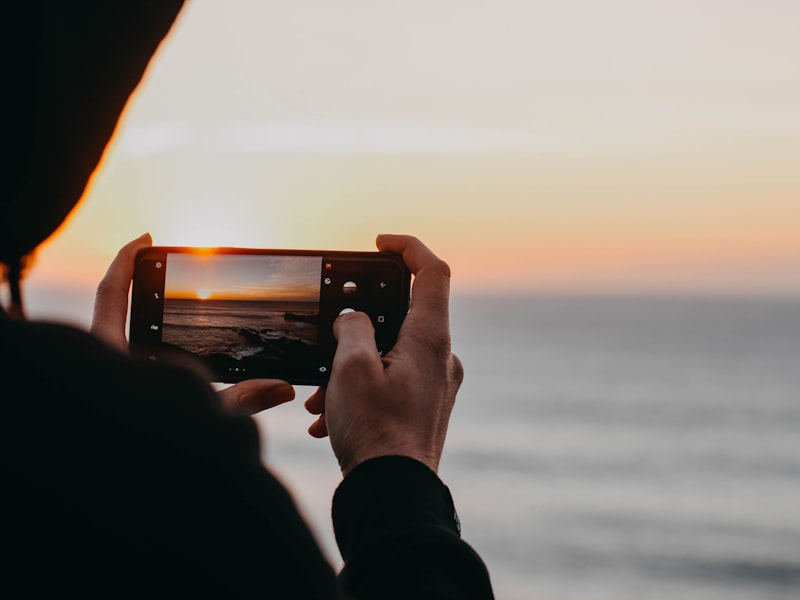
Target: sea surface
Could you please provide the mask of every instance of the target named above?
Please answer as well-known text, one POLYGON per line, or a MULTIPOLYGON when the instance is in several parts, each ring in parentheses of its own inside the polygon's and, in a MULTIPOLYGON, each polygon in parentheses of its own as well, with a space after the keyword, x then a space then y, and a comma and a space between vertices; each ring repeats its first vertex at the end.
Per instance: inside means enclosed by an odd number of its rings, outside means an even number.
MULTIPOLYGON (((453 413, 440 474, 453 492, 466 540, 481 554, 491 573, 498 600, 793 600, 800 598, 800 299, 479 297, 457 296, 452 301, 453 348, 465 365, 466 375, 453 413)), ((330 525, 330 500, 340 477, 327 440, 312 439, 305 431, 312 420, 301 404, 312 388, 297 387, 298 399, 255 417, 264 436, 264 460, 289 487, 331 562, 340 564, 330 525)), ((40 297, 40 314, 47 311, 47 297, 40 297)))
MULTIPOLYGON (((453 348, 465 364, 466 376, 454 410, 440 473, 452 490, 462 522, 463 536, 481 555, 490 569, 498 600, 797 600, 800 596, 800 300, 640 298, 453 298, 453 348)), ((296 405, 258 418, 265 432, 265 458, 291 487, 333 561, 339 561, 330 531, 329 500, 338 478, 326 442, 307 441, 301 431, 310 421, 296 405)))
POLYGON ((319 303, 297 302, 178 299, 167 298, 164 305, 162 341, 181 347, 200 356, 222 353, 237 359, 256 354, 264 349, 265 343, 295 340, 311 346, 317 343, 317 328, 315 324, 297 320, 286 320, 285 314, 317 314, 319 303))

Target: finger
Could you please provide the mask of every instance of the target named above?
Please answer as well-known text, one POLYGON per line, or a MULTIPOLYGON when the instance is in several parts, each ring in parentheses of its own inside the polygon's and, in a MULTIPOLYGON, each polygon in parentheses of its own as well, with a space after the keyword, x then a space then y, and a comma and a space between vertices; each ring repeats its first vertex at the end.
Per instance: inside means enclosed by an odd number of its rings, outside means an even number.
POLYGON ((327 437, 328 433, 324 414, 318 417, 308 428, 308 433, 313 437, 318 438, 322 438, 327 437))
POLYGON ((463 382, 465 372, 463 364, 459 357, 454 354, 450 354, 449 373, 449 377, 456 390, 458 390, 463 382))
POLYGON ((334 322, 333 331, 337 341, 337 346, 333 361, 331 376, 340 378, 353 370, 368 374, 372 369, 373 373, 382 370, 382 364, 376 347, 374 328, 369 317, 364 312, 352 312, 339 315, 334 322))
POLYGON ((326 387, 319 387, 305 400, 305 407, 307 411, 319 417, 308 427, 308 432, 312 437, 319 438, 328 437, 327 428, 324 414, 326 387))
POLYGON ((242 414, 252 415, 267 409, 292 400, 295 396, 294 387, 285 381, 266 379, 252 379, 240 382, 222 390, 219 393, 224 406, 230 410, 242 414))
POLYGON ((397 253, 401 255, 405 263, 414 275, 414 286, 411 302, 413 311, 414 305, 423 305, 430 309, 439 309, 447 307, 449 300, 449 294, 451 273, 449 265, 438 257, 418 239, 412 236, 383 234, 377 237, 376 244, 380 251, 388 251, 397 253))
POLYGON ((306 399, 304 406, 309 413, 316 415, 322 414, 324 412, 325 404, 325 387, 319 387, 306 399))
POLYGON ((383 234, 377 237, 376 243, 379 250, 399 253, 414 276, 410 310, 403 328, 422 340, 449 340, 449 303, 451 271, 449 265, 438 257, 418 239, 412 236, 383 234))
POLYGON ((152 245, 152 238, 148 232, 125 245, 117 254, 97 288, 90 331, 113 346, 127 352, 127 341, 125 335, 125 328, 128 306, 128 295, 133 275, 136 255, 138 251, 152 245))

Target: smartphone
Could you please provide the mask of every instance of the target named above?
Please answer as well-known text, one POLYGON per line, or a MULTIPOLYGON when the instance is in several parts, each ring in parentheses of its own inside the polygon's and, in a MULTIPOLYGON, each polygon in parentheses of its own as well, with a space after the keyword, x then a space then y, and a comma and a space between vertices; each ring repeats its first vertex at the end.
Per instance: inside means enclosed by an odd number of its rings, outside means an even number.
POLYGON ((137 253, 132 288, 129 334, 131 353, 161 363, 193 357, 203 362, 213 382, 232 383, 252 378, 276 378, 300 385, 324 385, 329 378, 336 345, 332 324, 339 314, 347 310, 364 311, 374 324, 377 353, 383 355, 392 349, 409 308, 411 275, 399 254, 381 252, 155 246, 137 253))

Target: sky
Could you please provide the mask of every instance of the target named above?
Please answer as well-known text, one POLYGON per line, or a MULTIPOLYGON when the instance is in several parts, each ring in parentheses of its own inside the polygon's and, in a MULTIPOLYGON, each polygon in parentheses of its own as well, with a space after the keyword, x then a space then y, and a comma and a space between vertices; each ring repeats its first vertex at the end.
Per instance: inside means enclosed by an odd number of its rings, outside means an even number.
POLYGON ((408 0, 403 2, 337 1, 189 0, 127 107, 101 165, 71 219, 40 251, 27 283, 31 305, 55 310, 54 295, 91 293, 119 247, 148 230, 157 244, 371 250, 378 232, 417 235, 453 268, 453 293, 627 293, 800 295, 800 35, 800 3, 790 0, 629 0, 544 2, 536 0, 408 0))
POLYGON ((207 253, 190 254, 170 253, 167 258, 164 294, 165 298, 185 298, 209 300, 254 300, 274 299, 311 302, 318 302, 322 257, 275 257, 267 255, 256 256, 231 254, 223 255, 214 255, 207 253))

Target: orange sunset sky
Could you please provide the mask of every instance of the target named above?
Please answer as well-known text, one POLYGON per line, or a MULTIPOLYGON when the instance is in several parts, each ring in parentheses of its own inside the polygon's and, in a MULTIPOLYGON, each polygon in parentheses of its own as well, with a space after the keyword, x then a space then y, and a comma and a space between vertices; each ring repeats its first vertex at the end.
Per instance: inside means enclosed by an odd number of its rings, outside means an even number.
POLYGON ((119 246, 148 230, 157 244, 217 245, 330 249, 372 249, 376 232, 415 233, 452 265, 454 292, 519 293, 678 293, 799 294, 800 284, 800 3, 783 0, 732 2, 724 0, 493 1, 417 0, 394 2, 300 0, 296 2, 190 0, 127 109, 101 167, 72 219, 41 251, 26 284, 32 312, 58 309, 51 298, 70 291, 91 293, 119 246))
POLYGON ((209 300, 262 300, 266 298, 285 301, 319 302, 321 257, 282 257, 239 255, 212 255, 207 253, 189 254, 172 253, 167 256, 168 267, 166 275, 164 292, 165 298, 183 298, 209 300))

